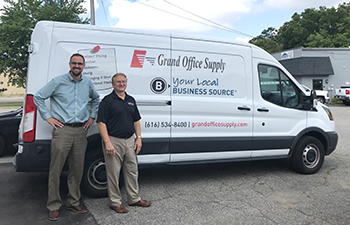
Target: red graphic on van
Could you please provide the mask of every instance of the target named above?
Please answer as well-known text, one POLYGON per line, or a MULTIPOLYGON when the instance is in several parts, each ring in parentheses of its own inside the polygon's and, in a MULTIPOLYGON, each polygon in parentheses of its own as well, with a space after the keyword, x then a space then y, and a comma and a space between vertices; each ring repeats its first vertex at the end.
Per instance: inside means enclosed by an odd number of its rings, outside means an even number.
POLYGON ((93 48, 93 50, 95 53, 99 52, 100 48, 100 46, 97 46, 93 48))
POLYGON ((146 52, 147 51, 141 50, 135 50, 133 56, 132 61, 130 67, 138 68, 142 68, 144 63, 146 52))

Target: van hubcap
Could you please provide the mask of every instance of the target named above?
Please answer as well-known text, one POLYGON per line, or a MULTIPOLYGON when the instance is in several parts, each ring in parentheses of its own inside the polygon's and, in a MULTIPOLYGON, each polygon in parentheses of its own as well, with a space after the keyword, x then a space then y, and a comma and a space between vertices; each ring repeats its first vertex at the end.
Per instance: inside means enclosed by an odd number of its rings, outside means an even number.
POLYGON ((316 165, 317 165, 320 159, 320 153, 318 147, 314 145, 307 145, 304 150, 303 153, 303 161, 306 167, 311 168, 312 168, 316 165))
POLYGON ((106 174, 105 163, 102 161, 96 161, 96 162, 92 164, 90 168, 88 178, 89 176, 89 182, 94 186, 101 189, 101 188, 105 188, 107 184, 107 178, 106 174))

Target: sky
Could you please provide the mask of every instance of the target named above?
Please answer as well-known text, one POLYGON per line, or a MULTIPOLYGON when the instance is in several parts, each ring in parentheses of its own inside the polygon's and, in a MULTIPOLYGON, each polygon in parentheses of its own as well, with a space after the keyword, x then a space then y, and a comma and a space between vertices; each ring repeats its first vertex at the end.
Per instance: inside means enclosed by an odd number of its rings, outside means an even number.
MULTIPOLYGON (((344 1, 336 0, 94 0, 95 16, 95 24, 98 26, 105 26, 134 29, 153 30, 182 34, 187 34, 219 38, 240 40, 248 42, 252 37, 260 35, 263 30, 272 27, 276 28, 281 26, 286 22, 290 21, 293 14, 302 12, 307 8, 312 8, 319 9, 320 6, 331 7, 336 7, 344 1)), ((90 17, 90 0, 85 0, 84 6, 88 9, 88 13, 81 16, 90 17)), ((4 1, 0 0, 0 8, 4 6, 4 1)))

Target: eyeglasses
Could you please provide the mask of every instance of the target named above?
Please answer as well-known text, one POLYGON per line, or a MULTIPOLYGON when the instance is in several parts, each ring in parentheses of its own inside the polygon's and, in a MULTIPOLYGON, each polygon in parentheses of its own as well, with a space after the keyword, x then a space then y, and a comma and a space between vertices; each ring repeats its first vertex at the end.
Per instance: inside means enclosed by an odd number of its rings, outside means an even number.
POLYGON ((121 80, 123 81, 115 81, 115 83, 119 84, 123 84, 127 82, 126 80, 121 80))
POLYGON ((80 62, 78 62, 80 63, 76 62, 69 62, 73 65, 77 65, 81 66, 85 64, 80 62))

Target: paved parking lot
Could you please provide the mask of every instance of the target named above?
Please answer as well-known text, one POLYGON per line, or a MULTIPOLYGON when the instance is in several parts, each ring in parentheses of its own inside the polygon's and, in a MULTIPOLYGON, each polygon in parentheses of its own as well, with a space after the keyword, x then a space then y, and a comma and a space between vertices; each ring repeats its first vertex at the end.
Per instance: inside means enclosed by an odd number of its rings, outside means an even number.
MULTIPOLYGON (((61 224, 99 224, 103 225, 116 224, 250 224, 274 225, 279 224, 297 225, 304 224, 330 225, 349 224, 350 218, 350 154, 349 149, 350 141, 349 137, 350 127, 350 107, 334 106, 331 109, 335 118, 339 141, 336 151, 331 155, 326 157, 323 167, 316 175, 301 175, 296 173, 289 168, 286 160, 274 160, 251 162, 243 162, 186 166, 161 166, 141 169, 139 181, 141 197, 154 202, 150 208, 137 208, 128 206, 126 201, 125 190, 121 189, 124 196, 123 204, 130 210, 128 214, 117 214, 108 208, 107 198, 95 199, 84 196, 83 201, 91 213, 84 215, 77 215, 62 209, 59 221, 50 223, 61 224)), ((50 224, 45 206, 47 189, 47 173, 14 173, 9 163, 0 164, 0 178, 2 182, 0 189, 0 209, 1 224, 22 224, 24 217, 30 224, 50 224)), ((62 185, 65 186, 65 178, 63 174, 62 185)), ((64 187, 61 194, 66 195, 64 187)))

